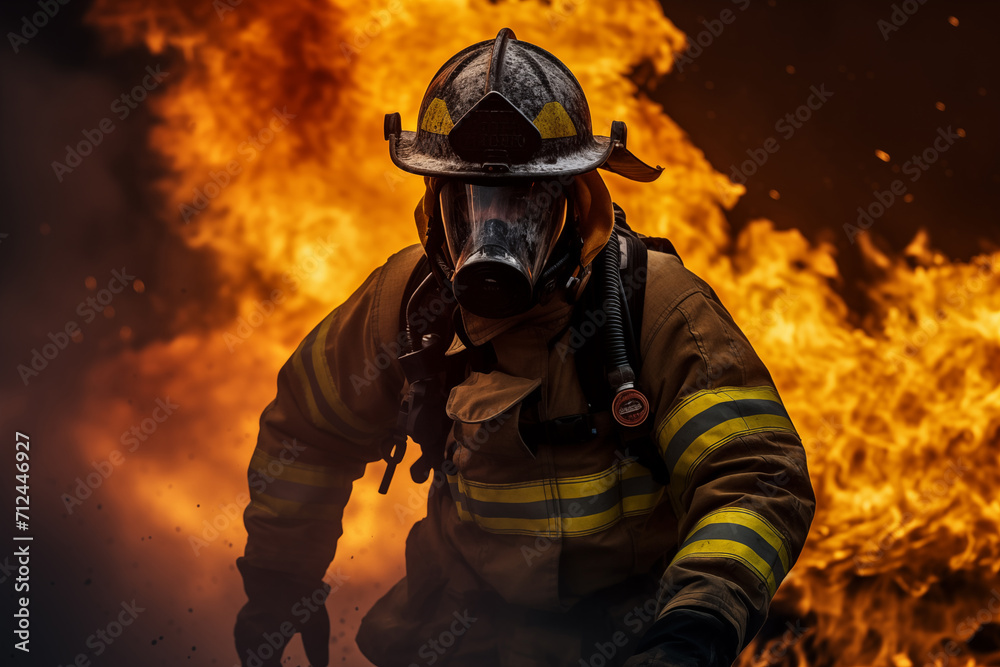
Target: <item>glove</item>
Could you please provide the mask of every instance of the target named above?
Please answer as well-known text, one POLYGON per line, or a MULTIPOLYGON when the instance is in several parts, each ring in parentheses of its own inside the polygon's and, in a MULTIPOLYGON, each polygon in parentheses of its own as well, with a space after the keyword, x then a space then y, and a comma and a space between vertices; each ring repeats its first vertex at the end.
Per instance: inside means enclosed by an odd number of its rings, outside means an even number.
POLYGON ((622 667, 731 667, 739 652, 738 637, 734 628, 714 615, 703 611, 687 608, 679 608, 671 611, 652 626, 640 642, 636 653, 622 667))
POLYGON ((698 662, 686 656, 678 654, 676 651, 669 651, 666 647, 657 646, 632 656, 622 667, 703 667, 698 662))
POLYGON ((242 576, 248 601, 238 613, 234 633, 236 647, 243 667, 280 667, 283 650, 294 635, 301 632, 306 655, 312 667, 327 667, 329 659, 330 621, 324 602, 331 589, 325 582, 312 583, 304 582, 287 573, 269 570, 250 565, 244 557, 237 558, 237 566, 242 576))

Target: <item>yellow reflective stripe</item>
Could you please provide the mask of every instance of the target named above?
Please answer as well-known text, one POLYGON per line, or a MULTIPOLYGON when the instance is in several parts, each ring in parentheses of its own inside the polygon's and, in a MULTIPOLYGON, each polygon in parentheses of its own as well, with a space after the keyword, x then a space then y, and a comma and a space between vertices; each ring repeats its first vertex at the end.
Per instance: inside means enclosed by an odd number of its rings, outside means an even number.
POLYGON ((665 490, 662 486, 659 490, 653 493, 635 496, 629 496, 622 499, 622 503, 624 514, 628 516, 650 512, 658 505, 664 494, 665 490))
MULTIPOLYGON (((456 500, 455 505, 460 520, 464 522, 473 522, 488 532, 510 534, 520 534, 549 535, 554 533, 551 518, 537 519, 490 517, 484 517, 472 514, 464 505, 461 500, 456 500)), ((448 476, 449 481, 458 482, 461 489, 466 481, 460 477, 448 476)))
POLYGON ((509 518, 499 517, 485 517, 471 514, 463 507, 458 512, 463 521, 473 521, 481 528, 489 532, 498 533, 556 537, 579 537, 595 533, 610 527, 619 521, 623 516, 618 507, 612 508, 598 514, 578 517, 553 517, 546 519, 509 518))
POLYGON ((473 517, 464 507, 461 501, 456 501, 455 506, 459 517, 461 521, 468 522, 474 521, 473 517))
POLYGON ((794 433, 794 429, 789 419, 777 415, 761 414, 728 420, 710 429, 697 438, 688 446, 671 473, 671 486, 676 489, 679 495, 687 485, 689 475, 703 459, 716 449, 737 437, 763 431, 789 431, 794 433))
POLYGON ((306 341, 303 341, 293 355, 292 359, 293 371, 302 389, 311 421, 322 429, 327 432, 338 433, 338 429, 326 419, 320 411, 315 399, 314 393, 308 376, 304 367, 303 356, 301 353, 306 341))
POLYGON ((435 98, 429 105, 425 112, 421 125, 421 129, 432 133, 444 135, 449 134, 454 125, 446 104, 444 100, 440 98, 435 98))
POLYGON ((362 420, 354 415, 340 399, 339 392, 326 361, 326 341, 336 312, 323 321, 315 332, 304 339, 292 356, 292 371, 302 389, 306 407, 313 424, 327 432, 355 439, 360 439, 377 434, 379 430, 377 426, 362 420), (307 353, 306 347, 312 347, 307 353), (333 423, 340 419, 340 424, 333 423))
POLYGON ((249 467, 259 473, 273 478, 304 485, 331 488, 340 488, 351 485, 352 479, 341 470, 336 468, 284 461, 278 456, 273 456, 260 449, 255 449, 249 467))
POLYGON ((620 461, 610 468, 595 474, 578 477, 557 479, 558 496, 563 499, 575 499, 584 498, 602 493, 614 487, 622 480, 649 475, 648 471, 634 460, 627 459, 620 461))
POLYGON ((619 476, 619 466, 616 465, 599 473, 582 477, 559 479, 555 480, 558 490, 559 497, 566 499, 576 499, 589 497, 606 491, 617 484, 619 476))
POLYGON ((271 515, 287 519, 311 518, 332 521, 337 521, 341 520, 342 506, 338 504, 329 504, 303 503, 278 498, 262 493, 254 493, 249 507, 261 510, 271 515))
POLYGON ((752 530, 769 544, 777 553, 785 572, 789 571, 791 564, 791 559, 787 543, 779 531, 762 515, 750 509, 735 507, 730 507, 710 513, 703 518, 691 529, 691 536, 704 526, 716 524, 733 524, 743 526, 752 530))
POLYGON ((584 498, 604 492, 614 487, 621 480, 649 476, 649 472, 639 463, 630 459, 626 459, 603 471, 589 475, 556 479, 541 479, 518 483, 492 484, 467 480, 461 476, 447 475, 448 480, 452 483, 457 483, 464 494, 473 499, 486 502, 505 503, 522 503, 544 501, 552 498, 549 488, 554 482, 558 491, 558 497, 567 500, 584 498))
POLYGON ((680 404, 673 409, 662 422, 658 432, 657 438, 661 448, 665 448, 681 428, 692 418, 709 408, 720 404, 742 399, 755 399, 775 401, 781 403, 775 388, 764 386, 762 387, 723 387, 697 392, 688 397, 680 404))
POLYGON ((341 400, 338 389, 326 361, 326 342, 334 317, 330 316, 322 323, 316 339, 313 344, 312 353, 313 366, 324 398, 327 404, 341 420, 351 427, 363 433, 373 434, 379 432, 379 427, 355 416, 341 400))
POLYGON ((770 595, 773 596, 778 587, 770 566, 748 546, 736 541, 719 539, 708 539, 706 540, 699 540, 687 545, 677 553, 670 563, 672 565, 682 559, 694 556, 703 557, 718 557, 731 559, 742 563, 751 569, 767 586, 770 595))
POLYGON ((568 137, 577 135, 577 131, 571 118, 561 103, 557 101, 546 103, 533 122, 543 139, 568 137))
POLYGON ((461 521, 475 523, 488 532, 536 535, 543 535, 551 537, 578 537, 592 534, 611 527, 625 517, 648 513, 654 509, 663 495, 663 489, 657 493, 625 498, 621 507, 617 506, 596 514, 577 517, 567 516, 563 517, 557 516, 546 519, 536 519, 493 517, 485 517, 472 514, 459 502, 455 504, 461 521))
MULTIPOLYGON (((626 517, 650 512, 660 503, 665 489, 654 483, 649 472, 633 459, 626 459, 599 473, 571 478, 535 480, 523 483, 491 484, 467 481, 461 474, 446 477, 459 496, 455 498, 458 516, 463 521, 470 521, 489 532, 570 537, 590 534, 606 529, 626 517), (643 477, 656 489, 652 492, 621 496, 628 491, 620 484, 643 477), (588 508, 587 497, 605 509, 575 516, 575 504, 585 512, 588 508), (476 513, 477 507, 480 512, 489 512, 489 517, 476 513)), ((633 484, 633 492, 650 488, 641 485, 637 490, 633 484)))
POLYGON ((503 484, 489 484, 470 481, 461 476, 447 475, 448 480, 452 483, 457 483, 461 492, 471 499, 485 502, 498 503, 523 503, 544 501, 550 499, 551 494, 546 493, 547 487, 546 480, 535 480, 523 483, 503 484))
POLYGON ((623 518, 623 513, 620 505, 596 514, 573 517, 560 517, 560 530, 555 534, 567 537, 577 537, 595 533, 610 527, 615 524, 623 518))
POLYGON ((681 498, 689 486, 699 465, 718 448, 739 437, 766 431, 796 433, 776 390, 770 386, 752 387, 721 387, 697 392, 687 397, 664 418, 657 429, 657 440, 660 453, 667 465, 670 482, 670 498, 677 513, 682 513, 681 498))
POLYGON ((544 519, 517 519, 490 517, 483 517, 469 514, 470 520, 475 522, 480 528, 493 533, 534 535, 545 536, 554 536, 558 534, 552 527, 551 521, 544 519))

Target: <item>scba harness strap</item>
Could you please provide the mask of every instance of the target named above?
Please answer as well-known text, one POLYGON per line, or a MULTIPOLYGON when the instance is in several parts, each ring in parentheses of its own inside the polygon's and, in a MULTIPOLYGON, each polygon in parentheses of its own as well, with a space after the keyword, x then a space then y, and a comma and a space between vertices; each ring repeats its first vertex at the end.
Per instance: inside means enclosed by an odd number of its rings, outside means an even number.
MULTIPOLYGON (((408 346, 398 358, 410 389, 402 401, 393 438, 385 443, 382 454, 387 466, 379 491, 386 494, 396 467, 405 455, 407 436, 420 445, 422 454, 409 470, 414 483, 424 483, 431 471, 440 469, 446 457, 445 444, 453 423, 444 410, 450 390, 474 370, 489 373, 497 361, 491 343, 473 347, 466 337, 454 299, 433 275, 426 254, 416 264, 405 287, 399 318, 400 328, 408 331, 408 346), (465 350, 448 356, 444 355, 455 333, 465 342, 465 350)), ((634 456, 660 484, 667 486, 667 469, 652 438, 652 420, 646 418, 638 426, 624 426, 610 417, 614 395, 604 352, 608 345, 608 308, 599 287, 605 275, 595 259, 595 276, 576 306, 568 328, 570 332, 569 344, 553 341, 553 349, 565 358, 572 353, 582 388, 590 410, 582 414, 564 416, 544 421, 525 421, 518 426, 523 440, 534 451, 542 441, 567 446, 586 442, 614 428, 622 456, 634 456)), ((630 366, 637 378, 641 367, 639 336, 641 332, 649 250, 668 253, 680 258, 670 240, 640 235, 627 226, 624 211, 615 203, 615 233, 611 237, 621 255, 617 279, 624 329, 623 343, 630 366)), ((565 329, 552 339, 558 341, 565 337, 565 329)))
MULTIPOLYGON (((636 378, 640 375, 642 364, 640 344, 646 288, 648 277, 648 251, 661 252, 680 258, 673 244, 667 239, 642 235, 632 230, 627 224, 625 214, 619 205, 614 204, 615 230, 622 259, 618 269, 618 286, 621 297, 626 355, 636 378)), ((608 382, 608 373, 603 352, 609 345, 606 329, 602 317, 609 309, 598 289, 588 289, 585 296, 577 306, 571 325, 570 347, 576 347, 573 351, 578 377, 588 404, 601 413, 612 411, 614 398, 612 383, 608 382)), ((652 436, 653 420, 646 417, 638 426, 625 426, 615 419, 609 421, 616 430, 620 453, 625 457, 633 456, 652 473, 653 479, 667 487, 669 478, 668 470, 652 436)), ((595 275, 591 280, 598 284, 607 283, 601 262, 595 262, 595 275)), ((560 350, 564 356, 568 351, 560 350)))

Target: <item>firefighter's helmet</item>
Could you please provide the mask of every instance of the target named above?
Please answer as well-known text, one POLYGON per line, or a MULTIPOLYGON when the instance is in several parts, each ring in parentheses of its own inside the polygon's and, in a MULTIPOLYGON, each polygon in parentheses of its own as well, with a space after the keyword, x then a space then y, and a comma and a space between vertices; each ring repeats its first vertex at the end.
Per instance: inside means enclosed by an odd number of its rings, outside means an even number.
POLYGON ((663 169, 645 164, 626 149, 626 125, 618 120, 612 123, 610 137, 594 136, 589 108, 582 87, 568 68, 550 53, 530 43, 518 40, 511 29, 503 28, 494 40, 479 42, 455 54, 439 70, 428 87, 420 107, 417 131, 402 131, 399 113, 386 114, 385 128, 391 159, 399 168, 415 174, 464 180, 525 179, 537 180, 581 174, 600 167, 638 181, 653 181, 663 169))

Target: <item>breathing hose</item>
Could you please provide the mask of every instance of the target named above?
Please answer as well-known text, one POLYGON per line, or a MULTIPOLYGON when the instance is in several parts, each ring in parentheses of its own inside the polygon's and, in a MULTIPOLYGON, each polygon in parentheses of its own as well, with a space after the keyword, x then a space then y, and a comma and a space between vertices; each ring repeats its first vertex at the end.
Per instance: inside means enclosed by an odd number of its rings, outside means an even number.
POLYGON ((612 414, 618 423, 624 426, 633 427, 640 425, 649 414, 649 401, 637 387, 635 374, 629 363, 625 338, 623 314, 623 290, 620 273, 620 246, 617 232, 613 231, 602 252, 604 273, 602 287, 606 320, 604 324, 605 338, 606 365, 609 383, 614 397, 612 401, 612 414))

